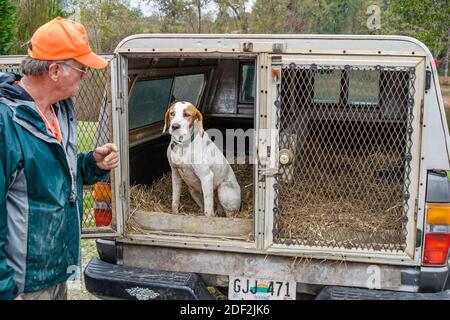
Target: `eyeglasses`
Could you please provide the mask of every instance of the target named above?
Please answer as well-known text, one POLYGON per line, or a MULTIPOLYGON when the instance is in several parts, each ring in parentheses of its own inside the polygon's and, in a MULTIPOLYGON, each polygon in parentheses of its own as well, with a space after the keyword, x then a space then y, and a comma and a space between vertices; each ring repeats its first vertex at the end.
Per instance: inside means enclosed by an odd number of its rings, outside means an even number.
POLYGON ((66 66, 67 66, 80 72, 84 75, 87 75, 88 69, 87 71, 87 67, 82 67, 81 69, 73 66, 67 63, 62 62, 58 63, 66 66))

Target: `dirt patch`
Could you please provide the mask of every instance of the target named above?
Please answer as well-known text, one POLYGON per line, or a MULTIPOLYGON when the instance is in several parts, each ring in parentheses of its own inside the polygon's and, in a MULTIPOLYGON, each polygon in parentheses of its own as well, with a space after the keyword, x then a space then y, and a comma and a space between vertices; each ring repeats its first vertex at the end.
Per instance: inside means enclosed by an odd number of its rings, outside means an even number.
POLYGON ((439 76, 439 81, 442 87, 442 85, 450 86, 450 77, 439 76))
POLYGON ((72 282, 68 280, 68 300, 99 300, 99 299, 87 291, 84 281, 84 277, 83 273, 87 265, 92 257, 98 257, 95 240, 85 239, 81 241, 81 255, 82 259, 81 264, 81 279, 72 282))
POLYGON ((446 108, 450 108, 450 85, 446 85, 441 83, 441 90, 444 103, 444 107, 446 108))

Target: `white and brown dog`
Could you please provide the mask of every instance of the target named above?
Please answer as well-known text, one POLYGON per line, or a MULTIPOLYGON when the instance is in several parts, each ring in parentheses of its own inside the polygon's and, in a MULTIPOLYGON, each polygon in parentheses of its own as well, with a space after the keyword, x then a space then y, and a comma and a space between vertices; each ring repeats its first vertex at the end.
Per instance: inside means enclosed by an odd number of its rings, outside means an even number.
POLYGON ((190 194, 194 200, 204 212, 206 216, 214 216, 214 197, 217 196, 217 210, 219 214, 225 213, 229 217, 240 210, 241 200, 241 191, 233 171, 223 154, 211 140, 203 128, 203 117, 198 109, 188 102, 176 102, 170 106, 165 116, 165 124, 163 132, 168 128, 171 138, 167 153, 168 160, 172 170, 172 211, 177 214, 180 203, 181 186, 182 180, 188 185, 190 194))

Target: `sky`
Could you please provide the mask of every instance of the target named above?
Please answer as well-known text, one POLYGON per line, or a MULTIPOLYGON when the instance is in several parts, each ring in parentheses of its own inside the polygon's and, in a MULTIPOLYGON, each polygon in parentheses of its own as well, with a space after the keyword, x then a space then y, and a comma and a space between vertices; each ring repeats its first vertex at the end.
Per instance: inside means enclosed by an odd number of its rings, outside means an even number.
POLYGON ((141 9, 142 11, 145 16, 148 16, 156 12, 154 6, 146 4, 147 1, 135 0, 130 0, 130 5, 135 8, 139 6, 140 3, 141 9))
MULTIPOLYGON (((130 0, 130 6, 135 8, 139 6, 140 5, 142 11, 145 16, 148 16, 154 14, 152 13, 157 13, 157 9, 154 5, 150 4, 147 4, 147 1, 137 0, 130 0)), ((247 8, 246 6, 247 11, 250 10, 256 0, 250 0, 248 3, 247 8)))

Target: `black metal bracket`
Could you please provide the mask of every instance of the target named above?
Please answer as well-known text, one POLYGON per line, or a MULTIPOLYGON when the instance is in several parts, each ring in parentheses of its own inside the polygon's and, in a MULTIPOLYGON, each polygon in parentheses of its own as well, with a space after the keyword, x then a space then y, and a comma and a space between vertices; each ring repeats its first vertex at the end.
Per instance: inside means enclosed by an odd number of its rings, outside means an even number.
POLYGON ((431 87, 431 71, 426 71, 425 87, 425 90, 429 90, 431 87))

